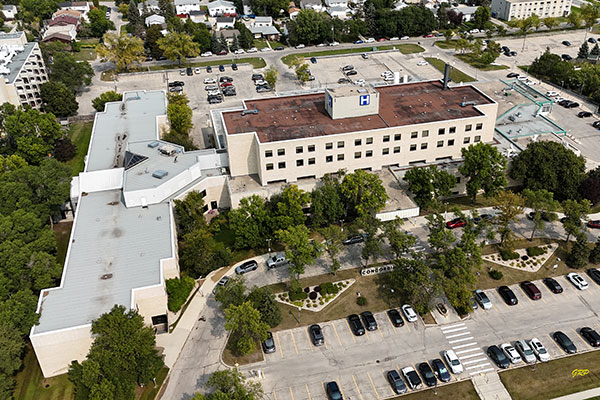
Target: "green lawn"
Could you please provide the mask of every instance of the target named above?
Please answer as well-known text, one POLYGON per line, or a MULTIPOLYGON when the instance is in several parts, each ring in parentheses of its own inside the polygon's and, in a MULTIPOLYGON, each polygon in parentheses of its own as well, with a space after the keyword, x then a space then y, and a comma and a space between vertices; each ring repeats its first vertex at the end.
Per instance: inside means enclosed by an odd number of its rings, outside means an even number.
POLYGON ((17 400, 69 400, 74 398, 74 389, 66 374, 47 379, 44 379, 31 345, 27 345, 26 355, 24 361, 24 369, 16 375, 16 385, 13 397, 17 400))
POLYGON ((53 230, 56 239, 57 245, 57 253, 56 257, 57 261, 60 265, 63 265, 66 257, 67 247, 68 249, 68 243, 72 226, 72 222, 62 222, 54 225, 53 230))
POLYGON ((434 45, 442 49, 454 49, 456 48, 456 44, 458 40, 454 39, 449 40, 451 41, 442 40, 444 41, 436 41, 434 45))
POLYGON ((96 50, 93 48, 82 48, 81 51, 72 53, 76 61, 91 61, 96 59, 96 50))
POLYGON ((371 52, 373 49, 380 50, 392 50, 394 47, 404 54, 409 54, 423 52, 424 50, 421 46, 414 44, 407 43, 405 44, 391 45, 367 47, 344 49, 337 49, 317 51, 292 54, 282 57, 282 62, 289 66, 292 60, 297 57, 302 57, 306 58, 332 55, 353 54, 359 54, 371 52))
POLYGON ((259 50, 261 50, 263 48, 268 47, 267 41, 263 39, 255 39, 253 42, 253 47, 255 47, 259 50))
POLYGON ((492 71, 497 70, 508 69, 509 67, 505 65, 501 65, 485 64, 480 62, 473 53, 466 53, 462 54, 455 54, 454 56, 474 67, 484 71, 492 71))
POLYGON ((71 165, 73 176, 78 175, 84 168, 84 159, 87 153, 92 132, 93 122, 79 122, 70 124, 70 129, 68 135, 73 144, 77 147, 77 152, 74 158, 66 163, 67 165, 71 165))
POLYGON ((149 68, 153 71, 158 71, 168 69, 173 69, 189 67, 204 67, 209 66, 228 65, 232 63, 232 59, 236 63, 240 64, 243 63, 249 63, 255 68, 262 68, 266 66, 266 63, 263 58, 259 57, 242 57, 242 58, 233 55, 231 59, 225 59, 208 61, 196 62, 192 62, 185 65, 179 66, 179 64, 154 65, 149 68))
MULTIPOLYGON (((500 373, 500 378, 514 400, 544 400, 594 388, 600 386, 600 352, 593 351, 582 354, 563 358, 545 363, 538 363, 533 371, 531 367, 525 367, 508 370, 500 373), (588 369, 589 373, 583 376, 573 376, 572 371, 576 369, 588 369)), ((546 341, 552 340, 547 336, 546 341)))
MULTIPOLYGON (((450 74, 450 78, 452 81, 457 83, 462 82, 471 82, 476 80, 474 78, 464 73, 456 68, 452 68, 450 74)), ((425 59, 438 70, 443 73, 445 66, 445 62, 437 58, 427 57, 425 59)))
POLYGON ((169 371, 169 367, 163 367, 158 373, 156 377, 156 386, 153 382, 143 388, 136 388, 136 400, 154 400, 156 397, 169 371))

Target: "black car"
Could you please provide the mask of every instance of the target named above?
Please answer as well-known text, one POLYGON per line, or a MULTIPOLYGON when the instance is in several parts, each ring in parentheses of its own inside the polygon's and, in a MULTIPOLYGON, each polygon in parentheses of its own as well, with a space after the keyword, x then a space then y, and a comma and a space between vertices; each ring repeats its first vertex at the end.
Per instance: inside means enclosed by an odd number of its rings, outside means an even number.
POLYGON ((441 359, 435 359, 431 361, 431 363, 432 367, 435 374, 438 379, 443 382, 449 382, 451 378, 450 374, 447 369, 445 364, 444 363, 441 359))
POLYGON ((219 79, 220 84, 221 83, 226 82, 233 82, 233 78, 226 76, 221 76, 219 79))
POLYGON ((572 45, 571 44, 570 42, 565 40, 566 41, 562 41, 562 44, 568 47, 572 45))
POLYGON ((209 97, 208 100, 209 104, 218 104, 222 102, 222 99, 216 96, 211 96, 213 97, 209 97))
POLYGON ((561 57, 564 61, 570 61, 572 60, 572 56, 571 56, 567 54, 562 54, 561 57))
POLYGON ((315 346, 320 346, 324 344, 324 336, 321 328, 318 324, 314 324, 309 327, 309 333, 312 341, 315 346))
POLYGON ((591 117, 592 115, 592 113, 587 111, 581 111, 576 115, 580 118, 584 118, 591 117))
POLYGON ((235 88, 229 87, 225 89, 223 89, 223 95, 226 96, 235 96, 237 94, 235 88))
POLYGON ((350 245, 358 243, 364 242, 365 238, 365 235, 356 235, 349 237, 345 240, 342 243, 345 245, 350 245))
POLYGON ((247 261, 240 265, 235 269, 236 274, 244 274, 248 272, 256 270, 258 267, 258 263, 254 260, 249 260, 251 261, 247 261))
POLYGON ((510 51, 509 54, 509 56, 517 56, 517 52, 515 51, 510 51))
POLYGON ((592 347, 600 347, 600 336, 596 331, 589 327, 585 327, 580 329, 580 332, 581 336, 585 338, 592 347))
POLYGON ((358 74, 359 73, 355 70, 350 70, 345 72, 346 76, 353 76, 358 74))
POLYGON ((595 121, 592 125, 594 128, 599 129, 600 129, 600 121, 595 121))
POLYGON ((231 66, 232 70, 237 71, 238 69, 238 68, 237 64, 233 63, 231 66))
POLYGON ((346 78, 341 78, 339 79, 338 80, 338 84, 351 83, 352 81, 350 79, 346 78))
POLYGON ((513 291, 507 286, 501 286, 498 288, 498 292, 505 302, 509 305, 514 305, 518 304, 518 300, 513 291))
POLYGON ((252 79, 253 81, 262 80, 264 79, 264 76, 263 75, 258 73, 254 73, 253 75, 252 73, 252 79))
POLYGON ((280 51, 284 50, 284 47, 280 46, 278 46, 273 49, 276 51, 280 51))
POLYGON ((493 219, 493 215, 489 214, 480 214, 482 215, 472 218, 472 219, 475 224, 479 224, 482 221, 486 221, 491 222, 493 219))
POLYGON ((569 354, 573 354, 577 352, 577 348, 576 347, 567 335, 561 331, 556 331, 552 336, 553 338, 565 352, 569 354))
POLYGON ((275 352, 276 348, 275 349, 275 344, 272 333, 268 332, 267 338, 266 340, 262 342, 262 346, 264 353, 271 353, 275 352))
POLYGON ((378 326, 376 321, 373 315, 370 311, 365 311, 361 313, 361 315, 362 319, 367 330, 372 331, 377 330, 378 326))
POLYGON ((506 53, 510 52, 510 48, 509 48, 506 46, 502 46, 501 49, 501 51, 506 53))
POLYGON ((186 70, 187 77, 188 76, 193 76, 193 69, 191 67, 187 67, 186 70))
POLYGON ((509 361, 505 354, 498 346, 494 345, 488 347, 487 352, 488 357, 495 362, 498 367, 504 369, 509 367, 509 361))
POLYGON ((326 383, 326 392, 329 400, 343 400, 343 398, 337 382, 333 381, 326 383))
MULTIPOLYGON (((547 222, 551 222, 553 220, 553 216, 552 213, 542 212, 541 213, 541 219, 547 222)), ((536 212, 534 211, 527 213, 527 218, 530 220, 534 220, 536 216, 536 212)))
POLYGON ((391 309, 387 311, 387 314, 390 320, 395 327, 400 327, 404 325, 404 321, 401 316, 400 312, 396 309, 391 309))
POLYGON ((172 81, 174 82, 169 82, 168 87, 172 87, 179 86, 183 87, 184 86, 184 82, 180 81, 172 81))
POLYGON ((563 289, 561 285, 555 279, 551 278, 545 278, 543 281, 545 285, 549 288, 550 291, 556 294, 559 294, 563 292, 563 289))
POLYGON ((354 314, 353 314, 348 317, 348 321, 351 329, 352 331, 355 336, 360 336, 365 334, 365 330, 363 325, 358 315, 354 314))
POLYGON ((311 57, 310 61, 311 61, 312 64, 316 64, 317 63, 317 59, 315 57, 311 57))
POLYGON ((576 108, 580 106, 579 103, 572 101, 568 101, 567 105, 564 107, 569 108, 576 108))
POLYGON ((595 268, 591 268, 587 270, 586 271, 587 275, 597 284, 600 285, 600 270, 599 270, 595 268))
POLYGON ((207 66, 206 69, 207 73, 211 73, 212 72, 212 68, 211 66, 207 66))
POLYGON ((396 370, 391 370, 387 372, 387 379, 391 386, 393 391, 397 394, 402 394, 407 392, 407 388, 406 385, 396 370))
POLYGON ((508 76, 506 77, 511 78, 515 78, 519 76, 520 76, 520 74, 513 72, 510 73, 506 75, 508 76))
POLYGON ((430 387, 436 385, 437 381, 436 377, 431 368, 427 362, 423 362, 418 365, 418 369, 426 385, 430 387))
POLYGON ((224 66, 223 65, 219 65, 219 67, 218 67, 220 72, 224 72, 225 70, 224 66))
POLYGON ((592 44, 596 44, 597 43, 596 39, 592 38, 588 38, 588 40, 587 41, 592 44))

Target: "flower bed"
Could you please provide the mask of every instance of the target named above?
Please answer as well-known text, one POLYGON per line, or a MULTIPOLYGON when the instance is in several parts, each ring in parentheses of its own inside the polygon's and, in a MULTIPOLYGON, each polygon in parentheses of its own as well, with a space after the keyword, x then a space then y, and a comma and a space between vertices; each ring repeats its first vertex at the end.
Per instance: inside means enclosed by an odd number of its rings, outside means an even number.
POLYGON ((500 253, 496 253, 482 256, 483 260, 495 263, 503 266, 531 272, 536 272, 543 266, 558 247, 558 243, 554 243, 533 247, 515 250, 514 253, 518 254, 518 258, 504 260, 500 253))
MULTIPOLYGON (((352 285, 355 281, 353 278, 345 280, 323 284, 311 287, 304 288, 303 293, 307 293, 306 298, 291 301, 289 292, 275 293, 275 299, 279 302, 294 307, 301 307, 302 309, 316 312, 320 311, 333 301, 352 285)), ((291 297, 296 298, 296 296, 291 297)))

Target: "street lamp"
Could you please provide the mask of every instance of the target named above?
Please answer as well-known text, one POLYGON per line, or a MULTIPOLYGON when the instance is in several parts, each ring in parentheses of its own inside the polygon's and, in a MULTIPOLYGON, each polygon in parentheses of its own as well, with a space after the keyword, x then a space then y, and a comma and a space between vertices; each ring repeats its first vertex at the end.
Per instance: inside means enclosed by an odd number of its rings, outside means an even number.
POLYGON ((300 325, 300 318, 302 307, 299 306, 297 307, 298 311, 298 322, 300 325))
POLYGON ((341 227, 341 231, 342 233, 344 228, 343 227, 344 220, 342 219, 340 221, 341 227))
POLYGON ((335 42, 334 35, 334 27, 332 24, 331 28, 332 34, 332 43, 335 42))
POLYGON ((267 240, 268 246, 268 252, 270 256, 271 251, 270 242, 271 244, 271 239, 269 238, 265 239, 267 240))
POLYGON ((389 305, 391 309, 392 303, 391 305, 392 301, 392 298, 394 293, 394 289, 392 288, 390 288, 390 296, 389 305))

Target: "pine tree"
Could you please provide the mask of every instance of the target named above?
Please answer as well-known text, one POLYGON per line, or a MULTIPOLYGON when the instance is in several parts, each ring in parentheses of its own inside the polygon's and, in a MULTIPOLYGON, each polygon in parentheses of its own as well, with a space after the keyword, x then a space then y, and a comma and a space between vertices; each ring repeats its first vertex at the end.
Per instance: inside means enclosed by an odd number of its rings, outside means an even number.
POLYGON ((216 54, 220 52, 221 50, 221 46, 215 32, 213 32, 213 33, 210 40, 211 44, 211 49, 212 53, 216 54))
POLYGON ((227 50, 228 48, 227 40, 225 38, 223 33, 221 33, 219 39, 219 44, 221 48, 221 50, 227 50))
POLYGON ((588 42, 584 42, 579 49, 578 56, 576 57, 580 58, 587 59, 587 58, 589 54, 589 47, 587 43, 588 42))
POLYGON ((566 263, 569 267, 574 268, 580 268, 584 267, 587 263, 590 256, 590 252, 586 235, 584 232, 580 232, 577 236, 577 240, 574 244, 566 259, 566 263))
POLYGON ((133 28, 132 32, 135 32, 138 26, 142 24, 142 23, 139 11, 135 0, 130 0, 129 5, 128 12, 128 16, 129 25, 133 28))
POLYGON ((230 46, 230 50, 234 52, 240 49, 240 45, 239 40, 237 35, 234 35, 232 45, 230 46))
POLYGON ((598 44, 596 43, 592 50, 591 49, 590 55, 593 56, 599 56, 600 54, 600 48, 598 44))

